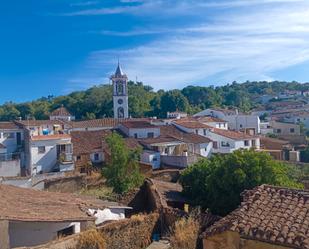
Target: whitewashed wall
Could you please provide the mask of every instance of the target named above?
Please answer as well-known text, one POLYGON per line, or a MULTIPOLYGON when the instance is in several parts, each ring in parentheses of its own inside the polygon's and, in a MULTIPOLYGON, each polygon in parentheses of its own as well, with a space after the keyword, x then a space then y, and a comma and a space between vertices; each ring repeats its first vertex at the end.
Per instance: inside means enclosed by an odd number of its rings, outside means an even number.
POLYGON ((57 233, 58 231, 69 227, 74 226, 75 233, 79 233, 81 229, 81 222, 15 222, 11 221, 9 224, 9 232, 10 244, 11 248, 25 246, 33 246, 46 243, 57 238, 57 233))

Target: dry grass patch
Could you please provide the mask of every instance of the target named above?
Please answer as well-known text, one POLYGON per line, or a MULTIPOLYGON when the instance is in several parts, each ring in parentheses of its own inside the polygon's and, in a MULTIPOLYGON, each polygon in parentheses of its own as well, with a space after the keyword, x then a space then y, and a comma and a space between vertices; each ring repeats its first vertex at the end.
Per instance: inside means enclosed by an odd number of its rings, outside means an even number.
POLYGON ((199 227, 199 222, 195 217, 191 216, 187 217, 189 218, 182 218, 177 221, 176 221, 171 237, 171 245, 173 249, 195 249, 197 245, 197 243, 199 231, 200 225, 199 227))
POLYGON ((76 249, 107 249, 105 245, 106 245, 105 241, 98 231, 96 230, 90 230, 80 234, 77 244, 76 249))

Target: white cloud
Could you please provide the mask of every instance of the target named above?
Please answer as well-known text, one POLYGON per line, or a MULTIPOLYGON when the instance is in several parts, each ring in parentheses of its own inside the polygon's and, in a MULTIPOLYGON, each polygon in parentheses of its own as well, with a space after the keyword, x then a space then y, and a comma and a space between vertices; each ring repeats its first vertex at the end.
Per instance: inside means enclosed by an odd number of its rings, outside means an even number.
MULTIPOLYGON (((284 69, 305 62, 309 60, 309 3, 298 1, 297 5, 291 4, 292 1, 285 0, 285 4, 272 5, 267 7, 263 6, 246 12, 237 11, 222 15, 218 14, 209 22, 183 28, 179 27, 167 37, 144 45, 124 50, 111 50, 95 51, 89 56, 86 67, 89 73, 102 76, 101 72, 104 67, 109 71, 114 67, 115 58, 120 56, 124 69, 132 80, 136 77, 158 89, 162 88, 167 89, 181 87, 190 84, 210 84, 236 81, 255 80, 268 80, 273 79, 272 75, 275 71, 284 69), (207 82, 215 78, 217 82, 207 82)), ((112 35, 136 35, 144 33, 140 29, 126 32, 121 34, 116 32, 112 35)), ((165 31, 172 31, 167 28, 161 29, 144 29, 145 33, 165 31)), ((273 3, 280 0, 265 0, 262 2, 273 3)))

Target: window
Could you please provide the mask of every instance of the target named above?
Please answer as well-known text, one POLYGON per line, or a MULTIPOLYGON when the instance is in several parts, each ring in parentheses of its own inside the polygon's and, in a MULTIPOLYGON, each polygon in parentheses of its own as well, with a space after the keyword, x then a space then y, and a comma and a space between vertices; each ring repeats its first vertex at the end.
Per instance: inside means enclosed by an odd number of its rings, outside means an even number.
POLYGON ((294 133, 295 131, 295 129, 294 128, 290 128, 290 133, 294 133))
POLYGON ((243 128, 243 126, 244 125, 240 124, 240 128, 243 128))
POLYGON ((157 161, 157 158, 155 156, 152 161, 155 162, 157 161))
POLYGON ((77 156, 77 160, 81 160, 81 156, 77 156))
POLYGON ((70 227, 63 229, 57 232, 57 237, 60 238, 61 238, 74 234, 74 226, 70 226, 70 227))
POLYGON ((99 160, 99 155, 100 154, 96 153, 94 155, 94 160, 97 161, 99 160))
POLYGON ((154 137, 154 133, 153 132, 149 132, 148 134, 147 132, 147 137, 149 138, 153 138, 154 137))
POLYGON ((249 141, 247 140, 245 140, 244 143, 245 146, 249 146, 249 141))
POLYGON ((207 130, 205 129, 202 131, 204 132, 204 136, 208 135, 207 134, 207 130))
POLYGON ((198 130, 194 131, 197 133, 195 134, 198 134, 198 130))
POLYGON ((222 141, 221 144, 222 147, 230 147, 230 146, 229 142, 222 141))
POLYGON ((215 140, 213 143, 213 148, 216 149, 218 148, 218 144, 215 140))
POLYGON ((134 138, 138 138, 138 134, 136 132, 134 135, 134 138))
POLYGON ((38 149, 38 153, 40 154, 44 154, 46 150, 45 146, 39 146, 38 149))
POLYGON ((277 129, 276 131, 277 133, 281 133, 281 129, 277 129))
POLYGON ((3 133, 3 137, 9 139, 14 139, 15 137, 15 133, 3 133))

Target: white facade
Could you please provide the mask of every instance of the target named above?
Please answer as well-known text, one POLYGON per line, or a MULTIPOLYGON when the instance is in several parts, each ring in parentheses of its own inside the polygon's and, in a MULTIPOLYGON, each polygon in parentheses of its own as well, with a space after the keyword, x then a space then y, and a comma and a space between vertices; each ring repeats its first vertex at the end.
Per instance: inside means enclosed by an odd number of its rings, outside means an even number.
POLYGON ((260 125, 260 132, 262 135, 273 134, 274 132, 274 130, 270 123, 271 122, 261 122, 260 125))
POLYGON ((155 138, 160 136, 160 127, 139 128, 129 128, 125 126, 122 124, 120 124, 119 127, 121 131, 125 133, 126 136, 140 139, 141 138, 155 138))
POLYGON ((0 143, 4 145, 6 147, 7 151, 6 153, 13 153, 17 151, 19 147, 21 147, 24 139, 23 132, 23 130, 19 129, 15 130, 11 129, 13 130, 0 130, 0 143))
POLYGON ((50 120, 56 120, 69 121, 73 121, 75 120, 75 116, 69 115, 65 115, 61 116, 61 115, 58 116, 50 115, 50 120))
MULTIPOLYGON (((49 139, 47 135, 45 140, 31 140, 29 148, 30 148, 29 159, 29 163, 28 167, 31 175, 41 173, 47 173, 51 171, 56 165, 61 155, 59 154, 63 152, 63 153, 68 155, 72 155, 72 149, 71 138, 55 139, 49 139), (60 151, 60 146, 63 151, 60 151)), ((67 160, 66 158, 63 159, 67 160)))
POLYGON ((160 167, 160 152, 151 151, 147 150, 144 150, 141 156, 141 162, 149 164, 151 164, 153 169, 159 169, 160 167))
POLYGON ((182 124, 173 123, 173 125, 177 127, 179 129, 187 133, 194 133, 198 135, 205 136, 207 131, 207 129, 203 128, 188 128, 184 126, 180 125, 182 124))
POLYGON ((111 78, 113 86, 113 100, 114 118, 129 118, 128 95, 128 85, 127 83, 128 79, 127 77, 123 72, 118 62, 118 66, 114 75, 111 76, 111 78))
POLYGON ((259 116, 253 115, 246 115, 238 114, 238 111, 231 111, 227 110, 227 112, 222 111, 214 109, 206 109, 194 115, 195 116, 210 116, 222 119, 228 122, 228 125, 230 129, 239 131, 242 130, 253 129, 255 134, 259 134, 260 132, 260 121, 259 116))
POLYGON ((46 243, 50 241, 58 238, 58 232, 64 229, 72 227, 73 231, 73 234, 78 233, 82 230, 82 226, 86 226, 85 222, 29 222, 9 221, 9 235, 10 247, 12 248, 26 246, 34 246, 46 243))
POLYGON ((207 157, 207 158, 211 156, 213 149, 213 142, 209 142, 211 143, 196 144, 195 147, 195 151, 199 151, 199 153, 197 153, 203 157, 207 157))
POLYGON ((259 149, 260 147, 260 139, 258 138, 253 137, 250 139, 233 139, 216 133, 211 131, 212 130, 208 130, 207 133, 206 137, 214 141, 213 144, 213 153, 220 153, 224 154, 231 153, 236 150, 241 149, 250 149, 254 147, 254 148, 259 149))

